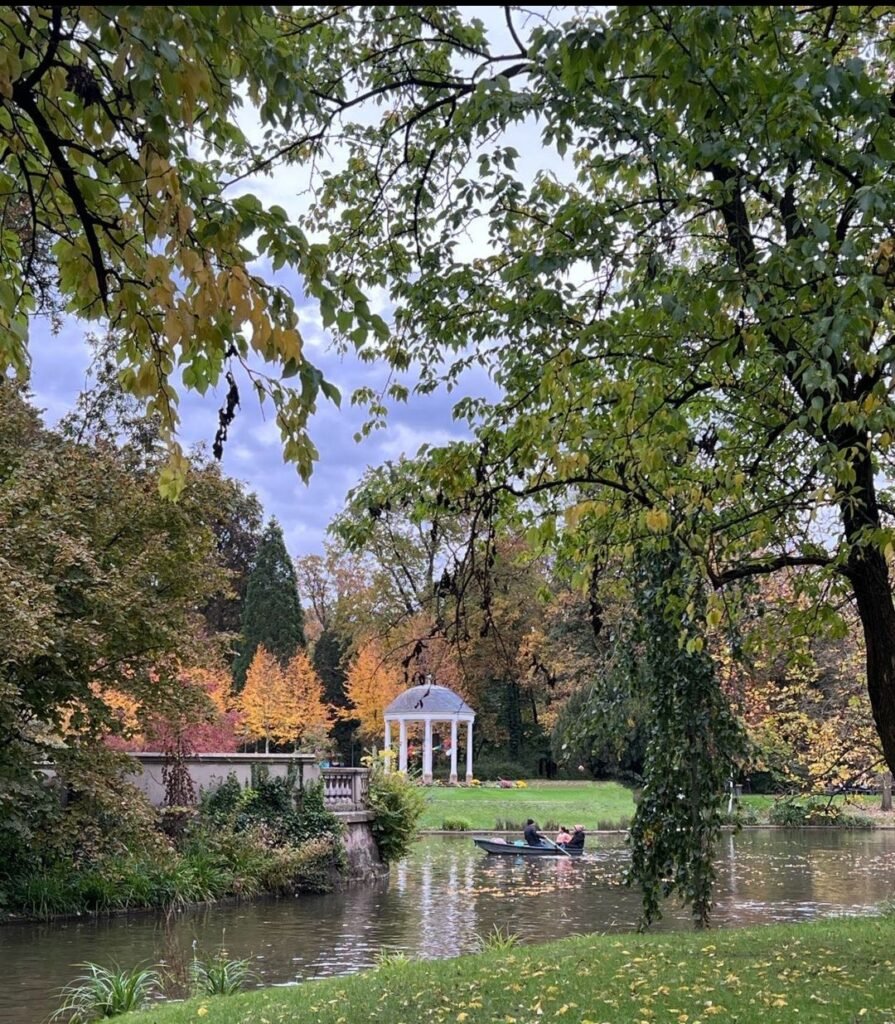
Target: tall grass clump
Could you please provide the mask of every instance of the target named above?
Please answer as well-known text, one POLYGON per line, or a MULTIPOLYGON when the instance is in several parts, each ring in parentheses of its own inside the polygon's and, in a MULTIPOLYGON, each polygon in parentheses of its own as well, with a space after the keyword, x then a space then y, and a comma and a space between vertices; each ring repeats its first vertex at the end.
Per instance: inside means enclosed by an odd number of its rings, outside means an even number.
POLYGON ((247 984, 257 981, 257 975, 250 967, 251 959, 228 959, 224 951, 209 961, 196 957, 190 965, 190 980, 194 994, 212 996, 236 994, 244 989, 247 984))
POLYGON ((122 969, 115 966, 107 968, 91 962, 86 962, 78 965, 84 972, 62 989, 63 1003, 51 1017, 50 1021, 64 1021, 70 1024, 88 1024, 93 1021, 115 1017, 144 1007, 154 992, 160 991, 161 981, 159 973, 155 968, 135 968, 131 970, 122 969))

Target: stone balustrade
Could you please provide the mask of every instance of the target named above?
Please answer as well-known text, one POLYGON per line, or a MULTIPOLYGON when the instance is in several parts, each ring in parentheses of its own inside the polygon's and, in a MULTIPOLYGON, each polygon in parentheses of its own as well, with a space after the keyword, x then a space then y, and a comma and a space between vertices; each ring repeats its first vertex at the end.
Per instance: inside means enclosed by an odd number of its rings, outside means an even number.
MULTIPOLYGON (((296 790, 323 780, 325 807, 335 812, 355 812, 366 811, 368 806, 369 770, 365 768, 321 768, 312 754, 197 754, 184 758, 197 798, 203 790, 216 787, 233 774, 244 788, 251 784, 253 773, 262 768, 271 778, 293 777, 296 790)), ((164 804, 165 790, 162 770, 166 762, 166 755, 156 752, 140 752, 131 755, 135 762, 132 781, 156 807, 164 804)))
POLYGON ((327 808, 334 811, 362 811, 368 808, 369 770, 364 768, 328 767, 320 769, 324 787, 324 801, 327 808))

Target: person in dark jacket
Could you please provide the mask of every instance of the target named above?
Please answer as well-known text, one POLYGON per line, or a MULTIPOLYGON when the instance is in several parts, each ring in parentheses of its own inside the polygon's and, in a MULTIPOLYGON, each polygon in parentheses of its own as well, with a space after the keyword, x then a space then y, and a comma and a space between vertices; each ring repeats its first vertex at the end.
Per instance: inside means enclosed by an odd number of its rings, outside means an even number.
POLYGON ((544 845, 543 836, 538 832, 537 827, 533 819, 528 819, 523 831, 524 839, 527 845, 532 846, 539 846, 544 845))
POLYGON ((564 845, 565 850, 583 850, 585 841, 586 832, 582 825, 575 825, 573 831, 571 838, 564 845))

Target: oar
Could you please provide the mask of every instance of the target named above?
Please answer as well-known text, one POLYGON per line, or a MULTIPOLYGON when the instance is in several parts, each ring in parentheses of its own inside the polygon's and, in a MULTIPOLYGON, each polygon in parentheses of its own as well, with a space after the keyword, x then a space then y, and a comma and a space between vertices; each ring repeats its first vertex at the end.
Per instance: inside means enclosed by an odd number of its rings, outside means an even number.
POLYGON ((557 844, 547 837, 542 835, 542 839, 546 841, 549 845, 566 856, 571 858, 571 854, 566 850, 562 847, 557 844))

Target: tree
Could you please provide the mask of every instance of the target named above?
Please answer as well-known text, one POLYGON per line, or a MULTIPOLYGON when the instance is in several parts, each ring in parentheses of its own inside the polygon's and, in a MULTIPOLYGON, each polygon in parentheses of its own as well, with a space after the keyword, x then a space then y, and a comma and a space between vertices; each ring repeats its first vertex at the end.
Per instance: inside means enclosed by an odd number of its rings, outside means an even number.
POLYGON ((385 659, 379 644, 374 640, 369 640, 361 644, 347 672, 346 690, 351 709, 342 711, 340 717, 359 722, 358 729, 362 737, 368 742, 377 742, 384 734, 384 710, 405 688, 403 677, 399 669, 385 659))
POLYGON ((306 555, 294 559, 300 595, 306 599, 310 620, 305 622, 308 641, 316 641, 322 633, 335 631, 348 632, 355 630, 363 621, 368 608, 374 600, 371 590, 371 577, 373 569, 370 563, 342 546, 325 542, 323 555, 306 555))
MULTIPOLYGON (((500 40, 455 8, 383 18, 371 7, 345 11, 337 31, 305 37, 310 62, 335 74, 326 102, 343 111, 366 95, 379 97, 382 116, 339 122, 346 162, 324 182, 308 219, 327 233, 339 270, 388 289, 395 310, 389 340, 359 344, 363 354, 419 366, 421 391, 455 379, 473 360, 490 369, 503 394, 494 404, 465 401, 457 409, 476 426, 476 443, 426 453, 421 474, 448 502, 479 493, 482 509, 523 499, 518 514, 585 570, 606 548, 629 553, 653 533, 675 531, 720 594, 757 575, 803 566, 800 584, 814 599, 850 597, 857 607, 865 640, 868 691, 886 759, 895 766, 895 614, 887 559, 893 544, 892 503, 880 483, 891 470, 895 407, 888 386, 892 360, 895 174, 891 9, 806 7, 628 7, 576 10, 565 25, 534 17, 525 24, 507 7, 500 40), (519 170, 510 131, 523 123, 541 134, 540 170, 519 170), (490 239, 471 253, 464 243, 469 237, 490 239)), ((706 616, 724 614, 724 600, 708 602, 706 616)))
POLYGON ((229 574, 229 587, 215 596, 202 609, 209 630, 213 633, 230 634, 232 647, 241 628, 249 580, 261 539, 262 509, 256 494, 246 491, 241 483, 222 474, 216 464, 196 458, 193 472, 196 487, 207 491, 216 513, 211 524, 214 536, 216 561, 229 574))
MULTIPOLYGON (((260 539, 262 510, 257 497, 245 491, 241 483, 224 475, 217 464, 208 460, 203 448, 191 453, 192 485, 194 494, 201 493, 201 500, 213 513, 212 529, 214 533, 217 563, 228 575, 227 585, 208 600, 202 612, 212 633, 238 634, 240 628, 246 585, 260 539)), ((158 416, 147 416, 137 398, 121 390, 116 354, 122 339, 110 332, 102 337, 90 335, 88 341, 93 357, 86 382, 73 409, 61 420, 60 429, 65 436, 77 443, 127 445, 135 457, 142 452, 147 466, 158 462, 161 447, 158 416)))
POLYGON ((96 689, 97 696, 121 719, 121 727, 107 737, 107 743, 115 749, 130 751, 166 751, 179 748, 195 753, 237 751, 238 715, 231 708, 231 676, 225 669, 194 667, 180 671, 177 676, 178 694, 177 705, 160 714, 152 705, 141 704, 116 689, 96 689))
POLYGON ((308 147, 294 144, 291 129, 317 106, 314 88, 301 86, 303 58, 291 10, 267 7, 101 7, 48 5, 7 7, 0 14, 0 94, 3 98, 0 247, 5 255, 0 324, 0 369, 27 375, 28 314, 53 291, 79 318, 109 323, 119 331, 120 384, 155 414, 171 455, 160 481, 165 494, 180 492, 188 464, 176 442, 178 393, 181 387, 200 392, 225 381, 229 390, 214 445, 221 447, 239 400, 238 375, 251 382, 253 392, 273 400, 286 455, 306 478, 317 455, 305 429, 319 392, 338 402, 338 393, 304 357, 295 305, 288 291, 253 270, 255 258, 298 270, 305 292, 358 323, 358 330, 383 329, 355 287, 345 293, 328 273, 321 245, 310 243, 279 206, 266 206, 242 186, 247 179, 311 157, 308 147), (264 131, 247 135, 240 126, 240 109, 247 100, 264 131), (273 365, 276 377, 257 368, 262 359, 273 365))
POLYGON ((333 709, 326 703, 323 684, 306 652, 298 651, 289 662, 283 672, 290 699, 293 716, 292 728, 293 738, 296 747, 319 748, 325 743, 334 722, 333 709))
POLYGON ((639 883, 643 894, 643 925, 648 925, 661 916, 660 898, 676 893, 691 909, 697 928, 709 923, 715 874, 714 855, 721 832, 724 788, 734 775, 744 749, 742 732, 719 685, 715 664, 704 645, 699 609, 699 582, 688 579, 695 567, 685 551, 674 544, 660 545, 640 557, 637 593, 641 612, 633 633, 639 650, 627 667, 630 684, 647 698, 649 731, 642 792, 631 827, 632 856, 628 880, 639 883))
POLYGON ((331 730, 333 739, 343 760, 351 762, 354 727, 353 720, 343 718, 341 713, 350 707, 346 690, 346 672, 344 661, 349 649, 349 642, 339 634, 326 628, 320 635, 314 645, 312 663, 315 671, 321 680, 323 688, 323 699, 333 709, 335 720, 331 730))
POLYGON ((201 663, 213 657, 197 608, 227 582, 214 563, 210 510, 190 485, 177 504, 159 498, 155 480, 158 467, 142 453, 106 442, 78 443, 57 432, 44 429, 18 389, 8 381, 0 381, 0 564, 5 594, 0 628, 0 842, 13 831, 27 842, 29 805, 40 800, 41 780, 34 766, 48 759, 72 769, 78 757, 93 758, 100 738, 129 726, 98 694, 115 689, 130 704, 163 716, 183 708, 180 665, 201 663))
POLYGON ((297 721, 297 705, 278 660, 262 644, 257 647, 247 672, 244 686, 234 699, 234 708, 239 713, 245 735, 248 740, 264 741, 264 752, 269 754, 271 742, 286 745, 294 740, 297 721))
POLYGON ((256 560, 247 584, 242 621, 240 652, 234 663, 234 677, 237 688, 244 686, 248 669, 259 645, 263 644, 268 652, 274 656, 282 668, 305 643, 303 624, 304 618, 298 595, 295 572, 285 547, 282 531, 276 520, 271 520, 266 527, 259 546, 256 560))

